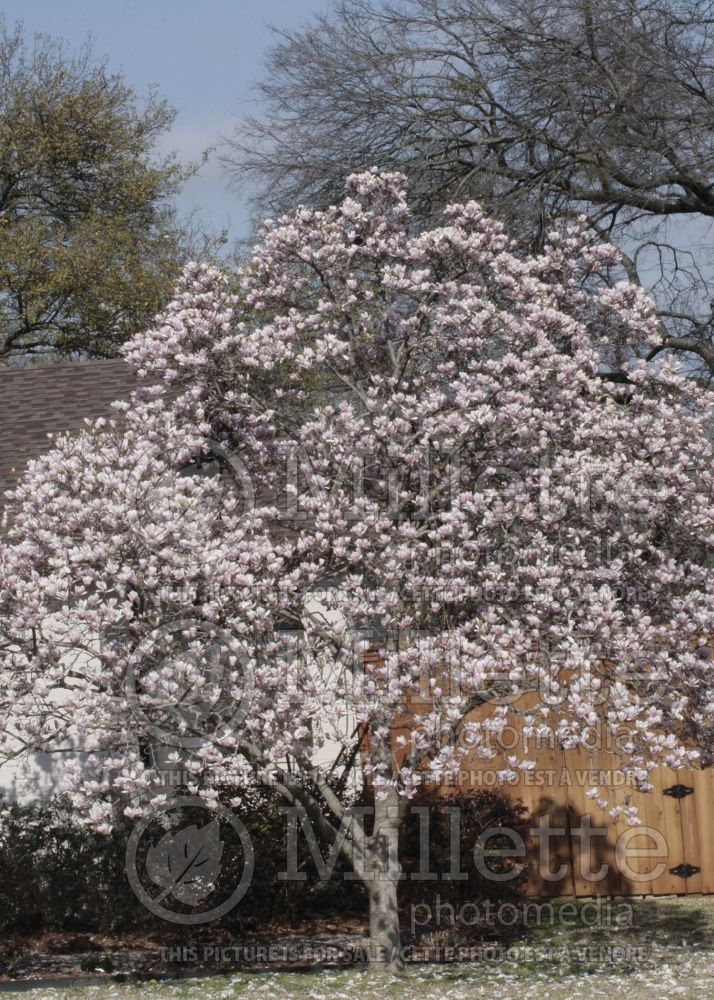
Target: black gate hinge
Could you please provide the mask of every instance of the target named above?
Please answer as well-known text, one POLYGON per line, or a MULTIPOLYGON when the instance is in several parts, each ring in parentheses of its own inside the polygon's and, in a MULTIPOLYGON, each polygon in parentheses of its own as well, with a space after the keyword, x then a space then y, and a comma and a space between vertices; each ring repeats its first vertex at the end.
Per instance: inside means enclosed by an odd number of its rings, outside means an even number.
POLYGON ((681 863, 675 867, 670 869, 670 873, 672 874, 686 879, 691 876, 700 872, 701 868, 685 863, 681 863))
POLYGON ((670 796, 675 799, 682 799, 694 793, 694 789, 693 787, 680 784, 676 784, 668 788, 663 790, 663 794, 670 796))

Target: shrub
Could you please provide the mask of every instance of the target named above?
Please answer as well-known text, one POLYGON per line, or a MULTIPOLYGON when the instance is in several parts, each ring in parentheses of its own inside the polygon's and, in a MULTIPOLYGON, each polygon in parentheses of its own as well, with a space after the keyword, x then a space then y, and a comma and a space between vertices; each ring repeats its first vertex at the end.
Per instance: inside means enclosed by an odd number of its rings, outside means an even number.
POLYGON ((9 804, 0 798, 0 932, 33 933, 48 929, 72 931, 97 931, 117 928, 135 917, 138 904, 126 879, 124 860, 125 840, 119 833, 106 838, 89 832, 79 823, 69 803, 58 796, 47 803, 26 805, 9 804))
MULTIPOLYGON (((0 798, 0 933, 33 934, 48 930, 86 933, 132 931, 185 933, 146 910, 133 893, 125 874, 126 832, 116 831, 106 838, 83 826, 67 800, 57 797, 48 802, 28 805, 9 804, 0 798)), ((247 794, 239 813, 253 844, 255 867, 251 886, 239 904, 210 928, 233 934, 274 923, 295 924, 307 919, 364 918, 367 913, 367 896, 360 882, 342 877, 350 868, 339 858, 331 878, 321 881, 305 837, 298 835, 297 864, 304 879, 292 882, 278 877, 286 866, 286 821, 282 801, 275 793, 257 788, 247 794)), ((513 901, 521 893, 525 872, 503 883, 485 878, 474 863, 473 847, 482 832, 498 827, 524 832, 523 808, 490 790, 432 798, 423 795, 412 804, 429 810, 429 871, 447 874, 451 869, 450 841, 454 809, 458 809, 461 844, 461 868, 467 879, 422 881, 406 878, 399 887, 403 910, 422 903, 434 909, 437 898, 458 913, 464 904, 485 900, 513 901)), ((406 821, 401 851, 401 864, 408 875, 424 869, 424 857, 420 855, 419 814, 411 811, 406 821)), ((243 854, 226 840, 216 891, 225 899, 242 874, 243 854)), ((509 838, 501 836, 489 841, 489 847, 510 846, 509 838)), ((325 858, 330 845, 317 833, 317 846, 325 858)), ((475 929, 461 927, 457 918, 454 930, 458 934, 475 929)), ((369 804, 370 792, 361 794, 359 804, 369 804)))
POLYGON ((413 801, 413 806, 428 810, 421 815, 428 818, 428 858, 420 855, 420 844, 426 843, 426 837, 420 835, 420 824, 426 823, 417 810, 410 810, 402 840, 402 866, 408 877, 402 883, 401 904, 404 909, 416 908, 420 933, 444 932, 444 940, 452 941, 470 938, 502 938, 518 932, 521 919, 510 920, 524 891, 528 873, 527 865, 514 859, 514 846, 526 845, 528 823, 524 806, 491 789, 474 789, 436 796, 425 793, 413 801), (480 837, 487 852, 504 851, 504 857, 477 855, 480 837), (498 908, 504 909, 504 904, 510 904, 508 923, 497 919, 498 908), (420 872, 436 873, 439 877, 432 879, 415 879, 408 876, 420 872))

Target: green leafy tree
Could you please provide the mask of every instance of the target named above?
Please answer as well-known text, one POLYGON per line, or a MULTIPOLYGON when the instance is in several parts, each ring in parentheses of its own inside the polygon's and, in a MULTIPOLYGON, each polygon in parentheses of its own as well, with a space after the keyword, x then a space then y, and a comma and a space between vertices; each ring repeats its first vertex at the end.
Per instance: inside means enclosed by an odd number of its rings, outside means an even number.
POLYGON ((173 156, 158 156, 157 145, 172 123, 175 111, 152 91, 143 101, 121 75, 110 73, 105 62, 94 60, 90 44, 73 54, 61 43, 42 35, 26 41, 20 26, 11 28, 0 20, 0 364, 16 359, 91 357, 111 357, 132 334, 144 327, 166 300, 185 255, 188 232, 177 221, 173 199, 191 170, 180 167, 173 156))

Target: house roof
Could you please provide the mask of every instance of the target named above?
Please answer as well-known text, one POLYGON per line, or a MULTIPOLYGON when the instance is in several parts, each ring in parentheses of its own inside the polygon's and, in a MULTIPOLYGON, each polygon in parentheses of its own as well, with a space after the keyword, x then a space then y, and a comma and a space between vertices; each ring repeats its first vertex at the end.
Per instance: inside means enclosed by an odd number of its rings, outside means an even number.
POLYGON ((4 505, 4 493, 14 486, 29 460, 48 450, 51 445, 50 434, 79 431, 85 419, 112 416, 111 402, 127 398, 139 384, 139 379, 124 360, 104 360, 61 364, 38 365, 20 368, 0 368, 0 510, 4 505))

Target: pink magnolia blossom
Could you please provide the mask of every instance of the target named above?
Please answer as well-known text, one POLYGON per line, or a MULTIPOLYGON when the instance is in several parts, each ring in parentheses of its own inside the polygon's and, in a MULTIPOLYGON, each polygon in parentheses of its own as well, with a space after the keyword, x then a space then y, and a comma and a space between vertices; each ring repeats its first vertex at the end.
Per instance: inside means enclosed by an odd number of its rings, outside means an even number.
MULTIPOLYGON (((5 750, 8 756, 78 740, 93 756, 67 777, 74 797, 105 825, 103 803, 120 794, 130 815, 162 799, 141 746, 173 732, 204 795, 245 782, 245 771, 284 790, 301 773, 322 788, 339 819, 341 804, 314 763, 322 748, 343 748, 347 760, 360 734, 370 733, 355 760, 384 799, 409 798, 426 779, 448 778, 470 757, 487 760, 508 720, 522 722, 513 693, 536 688, 541 695, 525 724, 573 746, 590 743, 597 726, 628 735, 616 765, 645 788, 652 766, 681 766, 714 752, 712 670, 701 649, 714 630, 714 454, 707 432, 708 398, 671 366, 632 361, 625 387, 599 377, 607 346, 660 342, 651 302, 640 288, 600 280, 614 251, 591 244, 577 226, 553 234, 539 257, 517 256, 503 229, 474 203, 449 207, 440 227, 412 233, 400 176, 373 171, 349 177, 345 203, 322 212, 303 209, 265 225, 252 258, 230 278, 212 266, 189 264, 169 308, 123 352, 138 373, 161 383, 117 407, 116 420, 64 439, 32 464, 14 495, 1 555, 5 750), (223 721, 207 732, 196 725, 202 704, 220 698, 223 721), (182 468, 218 455, 223 475, 182 476, 182 468), (172 711, 187 689, 197 694, 194 715, 172 711), (411 717, 394 757, 395 718, 411 717), (486 716, 477 709, 496 699, 502 707, 486 716), (366 649, 379 653, 361 669, 366 649)), ((516 748, 511 768, 533 766, 516 748)))

